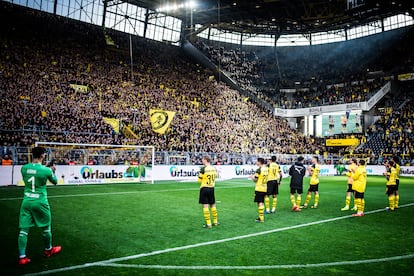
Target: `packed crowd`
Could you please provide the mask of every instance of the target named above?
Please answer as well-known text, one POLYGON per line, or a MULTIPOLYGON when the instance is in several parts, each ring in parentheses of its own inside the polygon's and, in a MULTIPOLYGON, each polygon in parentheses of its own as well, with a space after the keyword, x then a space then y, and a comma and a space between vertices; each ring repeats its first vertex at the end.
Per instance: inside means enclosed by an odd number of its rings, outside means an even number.
POLYGON ((229 76, 234 80, 244 89, 250 90, 254 90, 260 82, 261 78, 259 74, 260 70, 259 66, 260 66, 259 58, 257 56, 254 51, 241 51, 239 48, 235 49, 226 49, 223 47, 215 47, 209 46, 201 41, 196 41, 196 46, 205 52, 208 58, 214 63, 224 69, 229 76))
POLYGON ((314 86, 310 89, 297 89, 291 99, 284 93, 276 104, 277 107, 286 108, 300 108, 325 105, 330 105, 360 102, 368 101, 370 97, 374 95, 383 85, 385 83, 383 79, 372 79, 368 80, 342 83, 334 85, 329 85, 325 87, 318 86, 314 86))
POLYGON ((240 48, 231 49, 227 49, 224 47, 216 47, 203 42, 201 39, 193 42, 195 46, 199 49, 216 65, 223 71, 243 89, 247 91, 252 95, 267 102, 273 103, 274 99, 269 94, 264 92, 261 86, 263 78, 260 66, 261 62, 254 51, 241 51, 240 48))
POLYGON ((237 46, 221 43, 220 47, 201 38, 193 43, 209 57, 211 61, 222 68, 226 72, 244 89, 257 96, 273 103, 275 107, 288 108, 295 108, 365 101, 377 91, 384 82, 384 74, 388 76, 397 73, 406 73, 413 69, 413 55, 409 50, 413 37, 413 29, 403 28, 375 35, 351 40, 345 42, 299 47, 252 47, 241 49, 237 46), (297 89, 292 97, 283 93, 282 88, 297 89))
POLYGON ((118 32, 107 32, 115 42, 116 46, 106 45, 103 29, 67 19, 60 18, 37 12, 28 12, 31 16, 14 7, 2 11, 1 21, 3 30, 0 36, 0 96, 3 107, 0 111, 0 142, 13 146, 26 146, 38 141, 51 141, 81 143, 126 144, 155 145, 157 150, 177 151, 263 153, 313 153, 320 148, 306 137, 289 127, 286 122, 262 110, 235 91, 210 79, 211 73, 188 60, 177 47, 138 38, 133 38, 134 66, 131 75, 128 46, 128 36, 118 32), (149 111, 152 107, 177 112, 166 134, 162 135, 153 132, 149 120, 149 111), (111 126, 103 121, 103 117, 122 119, 123 124, 132 127, 138 138, 115 133, 111 126), (89 90, 75 89, 71 84, 87 86, 89 90))
POLYGON ((414 165, 414 132, 413 128, 414 114, 414 103, 412 100, 404 104, 405 105, 400 109, 394 110, 392 109, 387 112, 373 125, 367 130, 369 136, 382 141, 381 147, 379 148, 373 149, 377 162, 378 163, 382 163, 389 157, 396 155, 400 155, 404 164, 409 164, 414 165))

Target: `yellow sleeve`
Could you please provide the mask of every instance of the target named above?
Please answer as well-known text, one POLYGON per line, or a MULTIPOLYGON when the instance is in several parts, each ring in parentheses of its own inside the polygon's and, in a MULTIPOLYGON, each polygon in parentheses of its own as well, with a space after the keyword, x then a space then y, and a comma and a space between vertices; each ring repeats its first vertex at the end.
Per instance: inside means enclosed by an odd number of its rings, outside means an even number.
POLYGON ((352 174, 352 179, 355 180, 357 180, 359 177, 361 173, 360 174, 360 170, 357 169, 353 175, 352 174))

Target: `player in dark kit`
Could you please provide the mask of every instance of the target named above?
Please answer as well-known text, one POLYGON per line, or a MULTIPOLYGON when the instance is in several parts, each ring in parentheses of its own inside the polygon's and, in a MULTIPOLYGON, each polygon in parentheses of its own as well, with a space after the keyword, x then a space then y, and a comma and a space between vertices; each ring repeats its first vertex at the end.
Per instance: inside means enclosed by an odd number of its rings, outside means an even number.
POLYGON ((305 176, 306 170, 306 169, 302 162, 303 162, 304 159, 301 155, 296 162, 290 167, 289 172, 290 177, 291 175, 290 188, 290 200, 292 204, 292 211, 300 212, 301 211, 300 207, 301 201, 301 195, 303 192, 303 177, 305 176), (297 195, 296 200, 295 197, 295 192, 297 195))
POLYGON ((20 230, 18 239, 19 259, 19 264, 24 265, 32 261, 26 256, 26 247, 30 228, 34 226, 42 228, 42 235, 45 246, 45 256, 49 257, 58 253, 61 251, 61 246, 52 247, 51 220, 51 214, 47 196, 47 191, 46 186, 48 181, 56 185, 57 183, 57 179, 54 173, 55 169, 54 166, 48 167, 41 164, 45 156, 45 149, 41 147, 35 147, 32 152, 33 154, 33 162, 25 165, 21 169, 23 180, 25 185, 23 201, 21 205, 19 221, 19 226, 20 230))

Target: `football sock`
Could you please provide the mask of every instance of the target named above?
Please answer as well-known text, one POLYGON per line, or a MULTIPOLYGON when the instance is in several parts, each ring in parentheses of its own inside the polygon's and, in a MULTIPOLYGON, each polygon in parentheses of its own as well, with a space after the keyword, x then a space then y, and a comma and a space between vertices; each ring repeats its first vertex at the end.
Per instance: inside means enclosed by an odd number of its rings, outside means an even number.
POLYGON ((211 213, 213 218, 213 223, 216 224, 218 223, 218 216, 216 207, 212 207, 211 209, 211 213))
POLYGON ((394 206, 396 208, 400 207, 399 206, 399 195, 395 195, 394 206))
POLYGON ((262 205, 258 206, 258 210, 259 218, 261 221, 264 221, 264 207, 265 206, 262 205))
POLYGON ((351 200, 351 196, 348 196, 347 194, 346 199, 345 206, 348 206, 349 208, 351 200))
POLYGON ((311 194, 308 194, 306 197, 306 199, 304 204, 306 207, 309 203, 311 199, 311 194))
POLYGON ((22 228, 19 233, 18 240, 18 245, 19 257, 21 258, 26 256, 26 249, 28 237, 29 232, 29 228, 22 228))
POLYGON ((299 206, 301 205, 301 195, 298 195, 296 199, 296 205, 299 206))
POLYGON ((358 211, 359 212, 363 213, 364 212, 365 204, 365 200, 363 199, 361 199, 361 201, 358 211))
POLYGON ((290 195, 290 200, 293 206, 297 205, 296 204, 295 201, 295 199, 294 195, 290 195))
POLYGON ((315 194, 315 196, 314 205, 317 206, 319 201, 319 193, 315 194))
POLYGON ((391 195, 388 197, 389 201, 389 206, 390 210, 394 210, 395 206, 395 196, 393 195, 391 195))
POLYGON ((359 198, 355 198, 354 201, 354 205, 357 206, 358 210, 357 209, 358 214, 360 211, 361 199, 359 198))
POLYGON ((208 208, 203 208, 203 213, 206 224, 207 225, 211 226, 209 225, 211 225, 210 213, 208 208))
POLYGON ((47 226, 42 228, 42 237, 44 242, 45 248, 46 249, 48 250, 52 248, 52 236, 50 226, 47 226))
POLYGON ((269 197, 265 197, 265 203, 264 201, 265 205, 266 211, 269 211, 270 209, 270 198, 269 197))
POLYGON ((274 197, 272 203, 272 210, 274 211, 276 209, 277 203, 277 197, 274 197))

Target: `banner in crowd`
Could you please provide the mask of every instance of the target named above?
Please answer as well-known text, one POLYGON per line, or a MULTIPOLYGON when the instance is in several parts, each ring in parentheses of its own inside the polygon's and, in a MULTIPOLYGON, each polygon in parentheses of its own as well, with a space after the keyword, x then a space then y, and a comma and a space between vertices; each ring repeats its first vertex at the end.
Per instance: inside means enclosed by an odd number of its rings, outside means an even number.
POLYGON ((360 144, 360 140, 356 138, 350 138, 348 139, 326 139, 326 146, 356 146, 360 144))
POLYGON ((70 84, 69 86, 77 92, 81 92, 85 93, 88 92, 88 86, 75 84, 70 84))
POLYGON ((399 74, 398 76, 398 80, 401 81, 405 81, 414 80, 414 73, 407 73, 403 74, 399 74))
MULTIPOLYGON (((59 185, 99 184, 110 183, 135 183, 153 180, 157 181, 164 180, 186 181, 197 182, 199 171, 201 166, 188 165, 160 165, 153 168, 145 167, 122 165, 113 165, 109 166, 97 165, 76 165, 72 166, 68 165, 56 165, 56 174, 59 185)), ((220 181, 230 179, 245 179, 249 182, 248 178, 255 173, 258 167, 255 165, 222 165, 215 166, 218 172, 217 180, 220 181)), ((15 185, 23 185, 23 183, 20 171, 22 166, 18 165, 15 166, 0 166, 0 186, 15 185)), ((320 175, 323 176, 344 175, 348 166, 321 165, 320 175)), ((385 171, 385 166, 380 166, 369 165, 366 167, 368 175, 382 175, 385 171)), ((401 176, 409 176, 414 177, 414 166, 401 166, 401 176)), ((284 178, 289 177, 288 173, 291 165, 281 165, 282 174, 284 178)), ((305 184, 309 181, 305 179, 305 184)))
POLYGON ((303 108, 288 109, 282 108, 275 108, 273 113, 277 116, 290 118, 295 117, 299 117, 313 115, 318 115, 326 113, 339 112, 345 112, 351 110, 359 110, 368 111, 384 97, 391 89, 391 82, 387 82, 384 86, 375 93, 368 101, 362 102, 358 102, 345 104, 329 105, 325 105, 317 107, 303 108))
POLYGON ((160 134, 164 134, 168 128, 171 123, 171 122, 175 115, 175 112, 165 110, 157 109, 151 109, 150 112, 150 119, 152 130, 160 134))

